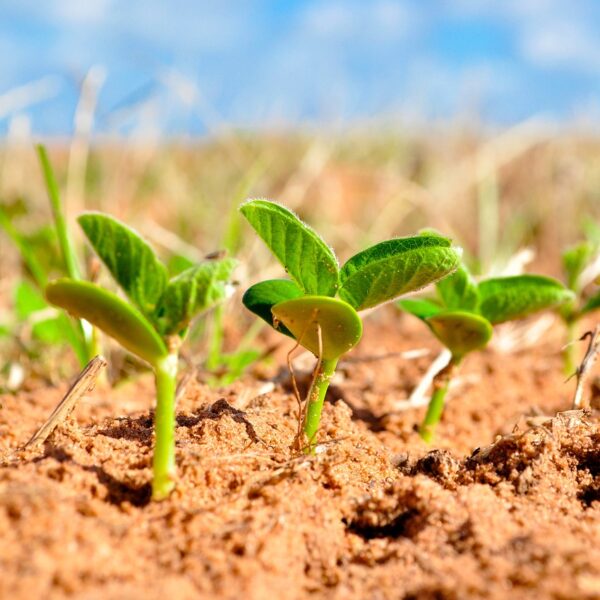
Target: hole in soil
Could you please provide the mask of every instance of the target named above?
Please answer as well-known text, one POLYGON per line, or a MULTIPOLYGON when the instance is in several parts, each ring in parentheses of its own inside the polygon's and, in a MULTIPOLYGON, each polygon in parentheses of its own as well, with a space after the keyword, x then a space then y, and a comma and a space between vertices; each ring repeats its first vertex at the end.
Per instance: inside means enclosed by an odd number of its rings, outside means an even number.
POLYGON ((262 441, 257 434, 252 423, 249 421, 245 412, 232 406, 223 398, 221 398, 207 408, 196 415, 191 416, 181 415, 177 416, 177 422, 178 426, 187 427, 192 427, 207 419, 214 420, 218 420, 222 415, 227 414, 236 422, 245 425, 246 433, 252 442, 261 443, 262 441))
POLYGON ((151 416, 146 415, 135 419, 127 418, 117 420, 117 424, 106 427, 102 429, 98 430, 98 434, 115 439, 125 439, 131 441, 136 441, 141 442, 147 445, 151 444, 153 425, 153 420, 151 416))
POLYGON ((106 499, 110 504, 119 505, 124 502, 128 502, 134 506, 139 507, 145 506, 150 503, 151 495, 151 485, 147 483, 137 487, 129 485, 117 479, 98 466, 83 467, 83 469, 89 472, 95 473, 100 483, 106 487, 108 493, 106 499))
POLYGON ((414 518, 419 515, 419 511, 415 509, 409 509, 399 515, 389 522, 382 525, 369 525, 358 522, 353 522, 346 525, 346 530, 355 534, 368 541, 373 539, 384 538, 412 537, 415 535, 414 518))

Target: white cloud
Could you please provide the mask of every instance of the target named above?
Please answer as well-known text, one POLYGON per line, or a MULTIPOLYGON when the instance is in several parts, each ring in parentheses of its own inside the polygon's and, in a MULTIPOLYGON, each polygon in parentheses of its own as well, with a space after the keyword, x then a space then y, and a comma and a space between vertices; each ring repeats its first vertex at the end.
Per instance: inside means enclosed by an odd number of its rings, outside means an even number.
POLYGON ((533 64, 544 67, 568 67, 574 71, 587 71, 597 75, 600 69, 600 37, 592 32, 584 22, 573 19, 563 18, 565 19, 542 19, 538 22, 533 21, 526 26, 521 37, 520 46, 524 56, 533 64))
POLYGON ((412 5, 391 0, 374 0, 370 2, 344 2, 338 0, 327 2, 321 2, 308 4, 304 12, 303 25, 306 32, 331 39, 336 38, 350 39, 354 40, 367 38, 374 43, 391 39, 403 39, 417 30, 420 20, 418 12, 413 9, 412 5))

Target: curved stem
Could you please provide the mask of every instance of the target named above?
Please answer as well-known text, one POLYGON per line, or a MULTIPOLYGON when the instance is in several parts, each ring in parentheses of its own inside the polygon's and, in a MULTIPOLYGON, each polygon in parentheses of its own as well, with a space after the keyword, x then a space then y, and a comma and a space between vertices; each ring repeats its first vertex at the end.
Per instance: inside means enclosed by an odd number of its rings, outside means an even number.
POLYGON ((576 341, 578 336, 577 333, 577 322, 575 318, 570 320, 566 321, 567 335, 567 342, 563 351, 563 366, 565 375, 570 376, 574 374, 577 366, 576 353, 576 341))
POLYGON ((455 373, 461 361, 460 357, 452 356, 448 365, 437 374, 433 381, 433 393, 424 419, 419 429, 419 433, 422 439, 427 443, 432 443, 436 427, 439 422, 443 412, 445 399, 451 380, 455 373))
POLYGON ((172 353, 156 363, 154 367, 157 400, 155 415, 155 443, 153 461, 152 497, 155 501, 167 498, 175 486, 175 403, 176 381, 178 357, 177 353, 172 353))
POLYGON ((314 379, 308 395, 308 401, 306 416, 304 426, 304 431, 308 439, 308 445, 307 452, 314 453, 316 445, 315 440, 318 430, 322 411, 326 394, 331 378, 335 372, 336 367, 338 362, 338 358, 330 360, 323 360, 320 365, 314 379))

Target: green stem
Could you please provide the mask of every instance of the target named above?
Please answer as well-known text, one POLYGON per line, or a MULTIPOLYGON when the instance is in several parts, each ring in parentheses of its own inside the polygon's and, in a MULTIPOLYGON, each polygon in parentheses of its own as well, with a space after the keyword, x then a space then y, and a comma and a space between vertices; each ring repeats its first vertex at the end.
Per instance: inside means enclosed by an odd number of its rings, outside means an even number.
POLYGON ((80 279, 80 271, 77 262, 76 254, 68 231, 58 186, 45 146, 39 144, 37 147, 38 154, 42 167, 45 181, 49 197, 57 234, 67 274, 73 279, 80 279))
POLYGON ((419 429, 419 433, 422 439, 427 443, 432 443, 434 437, 435 429, 441 418, 443 412, 446 395, 452 378, 461 360, 459 357, 453 356, 448 365, 437 374, 433 381, 433 393, 429 403, 425 417, 419 429))
POLYGON ((564 348, 563 353, 563 366, 565 375, 570 376, 575 373, 577 364, 576 357, 576 341, 578 336, 576 319, 566 321, 567 335, 567 343, 564 348))
POLYGON ((175 486, 175 403, 176 381, 178 357, 177 353, 172 353, 156 363, 154 367, 157 400, 155 415, 155 441, 153 465, 152 498, 156 500, 162 500, 168 497, 175 486))
POLYGON ((326 394, 331 378, 334 374, 337 366, 338 358, 329 360, 323 360, 320 365, 318 371, 315 376, 308 395, 308 403, 304 427, 304 431, 308 439, 308 447, 307 452, 314 453, 316 447, 315 440, 318 430, 322 411, 326 394))

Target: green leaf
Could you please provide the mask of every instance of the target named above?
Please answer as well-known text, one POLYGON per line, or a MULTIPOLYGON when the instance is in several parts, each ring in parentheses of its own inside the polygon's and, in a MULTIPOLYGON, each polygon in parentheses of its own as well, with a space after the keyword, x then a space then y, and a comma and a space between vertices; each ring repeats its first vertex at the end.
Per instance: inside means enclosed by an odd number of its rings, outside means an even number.
POLYGON ((422 320, 424 320, 430 317, 438 314, 443 311, 442 307, 432 301, 424 299, 415 299, 409 298, 409 299, 398 300, 398 305, 402 310, 411 314, 422 320))
POLYGON ((600 289, 594 295, 589 298, 582 308, 581 311, 582 314, 588 313, 600 308, 600 289))
POLYGON ((350 258, 342 268, 340 274, 340 285, 339 296, 357 310, 369 308, 393 299, 403 294, 419 289, 444 277, 456 269, 460 259, 460 250, 451 246, 451 240, 438 235, 425 234, 412 237, 394 239, 377 244, 350 258))
POLYGON ((48 307, 48 305, 40 291, 36 288, 26 281, 20 281, 17 285, 14 291, 14 309, 18 320, 24 321, 34 313, 42 310, 48 307))
POLYGON ((463 311, 449 311, 427 318, 426 322, 434 334, 451 352, 454 357, 459 359, 469 352, 483 348, 488 343, 492 336, 493 330, 491 323, 479 315, 463 311))
POLYGON ((169 282, 160 300, 153 318, 158 323, 159 329, 165 336, 181 332, 197 314, 214 306, 227 298, 230 286, 231 275, 238 262, 235 259, 226 258, 221 260, 209 261, 185 270, 169 282))
POLYGON ((302 297, 303 293, 296 283, 290 280, 282 279, 276 279, 260 282, 250 287, 243 295, 242 300, 245 307, 265 321, 272 327, 288 336, 295 337, 284 325, 280 324, 276 327, 273 320, 272 307, 284 301, 302 297))
POLYGON ((469 311, 475 311, 479 302, 478 286, 467 269, 464 264, 460 264, 458 268, 454 273, 438 282, 436 286, 439 294, 445 306, 448 310, 469 311))
POLYGON ((592 257, 594 251, 593 246, 590 242, 585 241, 568 248, 562 255, 562 260, 563 268, 566 278, 568 288, 575 291, 579 290, 579 278, 582 272, 592 257))
POLYGON ((46 297, 49 302, 64 309, 77 318, 83 318, 99 328, 119 342, 126 349, 153 365, 159 360, 167 355, 168 351, 160 337, 143 315, 113 293, 91 283, 69 279, 59 279, 47 285, 46 290, 46 297))
POLYGON ((480 304, 480 313, 493 324, 521 318, 542 310, 555 307, 574 298, 573 292, 567 289, 558 281, 549 277, 534 275, 513 276, 494 278, 479 282, 480 304))
POLYGON ((303 296, 303 297, 285 301, 275 305, 272 309, 273 316, 292 332, 298 343, 318 357, 322 349, 322 358, 326 360, 332 360, 346 353, 357 344, 362 335, 362 322, 359 316, 351 306, 343 301, 337 299, 319 296, 303 296), (321 345, 319 341, 319 327, 321 332, 321 345))
POLYGON ((339 282, 339 265, 333 252, 314 230, 300 220, 294 213, 280 205, 264 200, 250 200, 239 208, 244 216, 291 276, 306 294, 329 296, 335 295, 339 282))
POLYGON ((133 230, 114 218, 101 213, 85 213, 79 217, 78 221, 94 249, 125 293, 146 317, 151 316, 167 284, 168 275, 165 266, 159 261, 151 247, 133 230))

